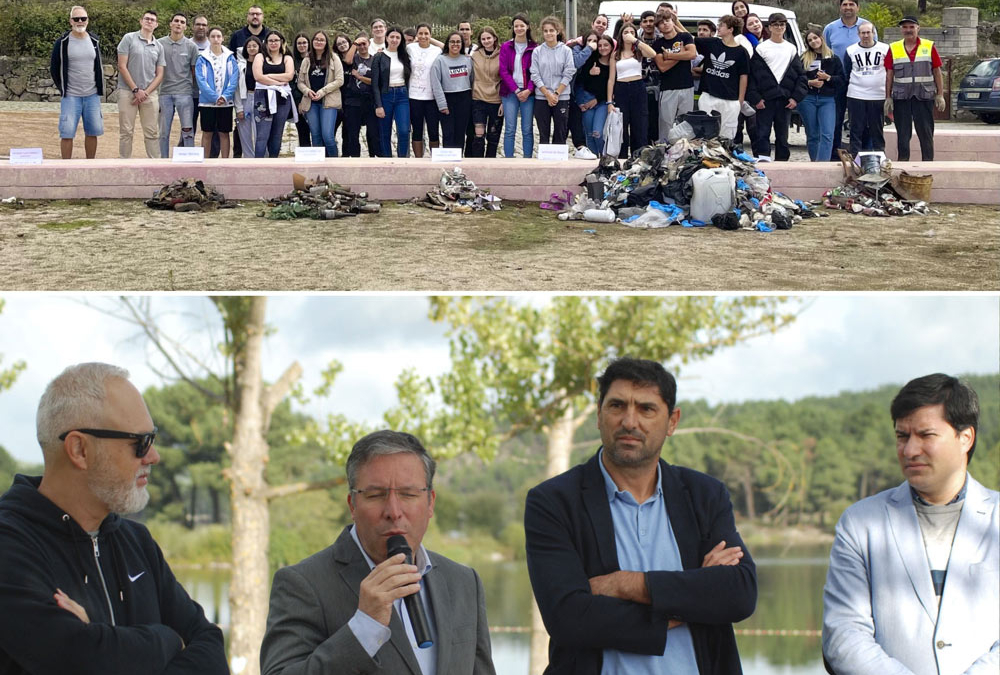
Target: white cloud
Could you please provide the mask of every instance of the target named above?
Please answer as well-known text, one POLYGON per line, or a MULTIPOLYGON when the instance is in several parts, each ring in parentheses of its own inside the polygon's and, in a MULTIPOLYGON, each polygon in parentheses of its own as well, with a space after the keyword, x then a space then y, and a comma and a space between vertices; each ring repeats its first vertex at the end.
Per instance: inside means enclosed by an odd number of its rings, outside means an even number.
MULTIPOLYGON (((722 351, 707 360, 688 365, 680 372, 680 399, 705 398, 711 402, 802 397, 873 388, 886 383, 899 383, 930 372, 1000 373, 1000 299, 997 295, 925 296, 895 295, 824 295, 811 298, 798 320, 788 329, 722 351)), ((334 412, 375 424, 396 401, 394 382, 404 368, 414 367, 421 375, 436 375, 449 367, 443 327, 426 319, 427 301, 423 296, 318 296, 284 295, 269 299, 268 320, 278 331, 265 341, 264 377, 274 381, 294 359, 303 366, 306 392, 319 385, 319 372, 334 358, 344 366, 328 399, 312 402, 304 411, 319 415, 334 412)), ((0 395, 0 444, 22 461, 42 461, 34 439, 34 411, 44 386, 68 364, 89 360, 110 361, 127 367, 140 388, 160 383, 145 363, 150 352, 133 327, 98 312, 79 301, 106 306, 114 299, 97 296, 66 297, 44 294, 6 294, 6 308, 0 316, 0 351, 6 363, 23 358, 29 366, 12 389, 0 395)), ((201 296, 171 296, 154 299, 171 331, 191 338, 184 343, 192 349, 209 346, 200 332, 207 325, 218 325, 213 307, 201 296)), ((536 303, 543 297, 530 294, 519 300, 536 303)))

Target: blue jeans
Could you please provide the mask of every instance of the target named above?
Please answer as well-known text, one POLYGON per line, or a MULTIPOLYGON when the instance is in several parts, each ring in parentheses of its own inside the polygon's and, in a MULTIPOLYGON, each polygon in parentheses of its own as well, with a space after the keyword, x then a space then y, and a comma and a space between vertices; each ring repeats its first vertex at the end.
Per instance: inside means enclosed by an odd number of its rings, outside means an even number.
POLYGON ((175 109, 180 120, 181 127, 180 146, 185 147, 194 147, 194 101, 190 95, 169 95, 161 94, 159 97, 160 113, 159 121, 160 145, 161 158, 169 158, 169 140, 175 109))
POLYGON ((335 134, 337 117, 339 112, 338 108, 324 108, 321 101, 313 101, 306 114, 313 147, 325 146, 325 157, 338 157, 338 152, 335 134))
POLYGON ((408 90, 404 87, 389 87, 386 93, 382 94, 381 99, 385 116, 379 120, 380 134, 381 156, 386 157, 392 157, 392 150, 391 141, 393 122, 395 122, 397 134, 397 156, 403 158, 407 157, 409 153, 410 127, 410 116, 408 90))
POLYGON ((267 156, 274 158, 279 156, 285 124, 290 116, 292 102, 291 97, 286 98, 276 93, 277 101, 276 110, 273 114, 269 112, 268 94, 266 90, 256 89, 254 103, 254 119, 256 127, 255 152, 255 157, 260 158, 267 156))
POLYGON ((604 145, 603 128, 607 119, 608 107, 606 103, 599 101, 594 107, 582 112, 582 121, 588 149, 598 156, 603 154, 604 145))
POLYGON ((514 152, 518 117, 520 117, 522 134, 523 153, 525 158, 532 157, 534 145, 533 124, 534 100, 533 93, 525 102, 520 102, 515 94, 511 94, 502 97, 503 115, 505 119, 504 126, 504 157, 510 158, 514 156, 514 152))
POLYGON ((811 161, 829 162, 833 148, 836 117, 836 102, 834 96, 825 96, 820 94, 810 93, 797 105, 807 134, 807 149, 811 161))
POLYGON ((102 136, 104 131, 100 95, 94 94, 86 97, 72 96, 63 96, 60 102, 59 134, 61 139, 74 139, 82 116, 85 136, 102 136))

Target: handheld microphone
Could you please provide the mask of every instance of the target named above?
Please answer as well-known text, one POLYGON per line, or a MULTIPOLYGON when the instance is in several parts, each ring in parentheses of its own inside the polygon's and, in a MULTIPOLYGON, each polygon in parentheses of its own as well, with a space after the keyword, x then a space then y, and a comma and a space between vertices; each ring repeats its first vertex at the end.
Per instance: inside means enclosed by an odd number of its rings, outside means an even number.
MULTIPOLYGON (((427 648, 433 645, 425 610, 419 592, 409 595, 403 598, 410 620, 416 642, 420 648, 427 648)), ((391 535, 387 541, 387 557, 391 557, 404 552, 406 564, 413 564, 413 555, 411 549, 403 535, 391 535)))

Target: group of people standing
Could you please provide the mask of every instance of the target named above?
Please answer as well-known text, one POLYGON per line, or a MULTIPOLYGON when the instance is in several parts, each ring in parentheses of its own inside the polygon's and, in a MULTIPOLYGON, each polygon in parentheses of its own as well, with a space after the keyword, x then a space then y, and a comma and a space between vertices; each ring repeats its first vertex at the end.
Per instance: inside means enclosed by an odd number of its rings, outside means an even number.
MULTIPOLYGON (((682 421, 676 378, 658 362, 626 356, 612 361, 594 383, 596 420, 601 442, 588 459, 528 490, 524 510, 524 553, 532 590, 549 639, 547 675, 628 675, 660 673, 727 675, 743 672, 733 625, 753 615, 759 594, 781 595, 785 589, 761 577, 737 527, 728 490, 719 478, 662 459, 682 421)), ((16 475, 0 502, 0 673, 67 673, 70 658, 87 667, 71 672, 229 674, 222 632, 179 584, 147 527, 123 516, 140 512, 148 502, 151 471, 160 460, 156 423, 126 370, 110 364, 85 363, 68 367, 47 386, 37 407, 36 430, 45 465, 42 476, 16 475)), ((913 379, 900 389, 889 408, 903 482, 848 506, 836 526, 823 595, 822 654, 831 674, 996 674, 1000 665, 1000 502, 1000 495, 977 481, 968 470, 976 448, 980 416, 979 396, 966 382, 939 372, 913 379)), ((301 673, 408 673, 422 675, 495 675, 485 591, 478 572, 425 547, 425 534, 435 511, 435 459, 418 437, 385 428, 358 439, 346 460, 346 501, 351 521, 323 550, 275 571, 260 654, 261 675, 301 673)))
MULTIPOLYGON (((769 14, 766 25, 744 0, 733 0, 731 13, 715 21, 701 20, 693 36, 666 1, 638 19, 625 13, 610 34, 608 17, 600 13, 585 34, 567 41, 560 20, 550 16, 539 22, 541 42, 535 42, 527 15, 512 17, 509 38, 502 42, 497 30, 486 25, 473 40, 472 24, 464 20, 440 43, 426 23, 405 30, 378 18, 356 36, 299 33, 289 46, 281 32, 265 27, 261 7, 249 7, 246 26, 232 33, 226 46, 223 31, 201 14, 193 18, 193 39, 186 36, 188 18, 180 12, 171 17, 169 34, 156 40, 157 13, 144 12, 139 30, 125 35, 118 44, 120 157, 130 157, 136 118, 140 120, 147 157, 168 157, 173 117, 181 119, 180 146, 192 146, 200 118, 203 146, 209 156, 236 157, 278 157, 286 121, 297 125, 299 145, 324 146, 326 157, 360 156, 362 126, 370 156, 392 157, 395 134, 397 157, 423 157, 430 147, 460 148, 466 157, 497 157, 503 129, 503 155, 514 158, 519 121, 522 157, 533 156, 536 126, 540 143, 564 144, 571 138, 576 158, 593 159, 606 152, 605 124, 610 111, 621 111, 621 156, 629 156, 648 143, 665 140, 672 126, 695 108, 720 116, 720 136, 742 144, 744 127, 757 160, 771 161, 773 129, 775 161, 789 159, 788 130, 793 109, 802 116, 811 161, 836 160, 846 111, 851 115, 851 152, 884 149, 883 116, 895 110, 900 159, 908 159, 911 128, 915 123, 924 161, 933 159, 933 104, 943 110, 940 59, 932 42, 918 38, 919 22, 910 16, 900 22, 905 38, 891 46, 879 41, 874 25, 858 17, 856 0, 840 0, 840 18, 805 34, 806 49, 800 56, 783 13, 769 14)), ((52 78, 62 94, 60 125, 62 157, 72 156, 73 140, 82 117, 87 157, 94 157, 103 126, 100 106, 104 85, 99 39, 88 29, 87 9, 76 5, 70 12, 71 29, 57 40, 52 51, 52 78)))

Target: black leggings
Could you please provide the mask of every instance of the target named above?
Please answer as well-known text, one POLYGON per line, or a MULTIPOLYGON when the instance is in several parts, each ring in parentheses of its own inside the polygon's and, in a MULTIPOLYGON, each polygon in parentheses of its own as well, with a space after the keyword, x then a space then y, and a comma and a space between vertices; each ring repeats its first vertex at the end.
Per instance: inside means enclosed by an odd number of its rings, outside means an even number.
POLYGON ((485 125, 484 136, 479 136, 474 134, 469 145, 468 157, 478 157, 495 158, 497 154, 500 134, 505 119, 501 116, 502 107, 500 103, 491 103, 484 101, 474 100, 472 113, 473 125, 485 125))
POLYGON ((464 149, 466 132, 471 117, 472 99, 471 90, 456 92, 445 92, 449 114, 440 114, 440 118, 443 135, 443 147, 464 149))
POLYGON ((345 104, 342 109, 343 115, 338 117, 338 121, 342 116, 344 121, 342 130, 343 150, 343 157, 361 157, 360 130, 363 124, 366 129, 366 139, 368 147, 368 156, 373 157, 380 155, 380 127, 378 118, 375 114, 372 97, 362 98, 360 105, 351 105, 345 104))
POLYGON ((422 142, 424 125, 426 121, 428 141, 436 144, 439 140, 438 128, 440 115, 435 100, 421 100, 409 98, 410 119, 412 131, 411 142, 422 142))
POLYGON ((570 100, 559 100, 555 106, 550 106, 544 97, 540 99, 536 98, 534 108, 534 116, 539 132, 539 143, 544 144, 550 143, 550 131, 552 144, 563 144, 567 141, 570 100))
POLYGON ((648 110, 645 84, 641 79, 629 82, 616 82, 614 88, 614 105, 622 111, 623 120, 622 153, 633 154, 646 144, 648 130, 648 110))

